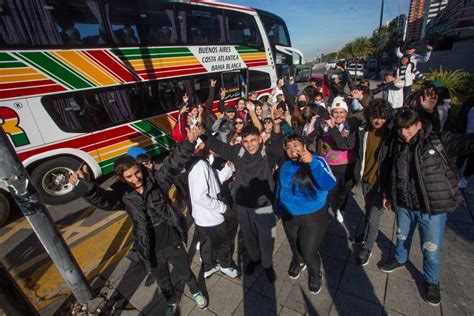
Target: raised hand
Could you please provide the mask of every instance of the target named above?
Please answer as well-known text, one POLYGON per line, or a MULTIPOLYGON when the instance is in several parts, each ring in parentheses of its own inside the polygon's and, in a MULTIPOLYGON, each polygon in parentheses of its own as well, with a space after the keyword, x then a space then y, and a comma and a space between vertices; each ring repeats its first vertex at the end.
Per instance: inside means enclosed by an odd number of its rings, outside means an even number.
POLYGON ((70 176, 68 180, 69 183, 75 186, 76 186, 80 179, 90 179, 90 177, 88 167, 85 163, 84 165, 76 171, 70 174, 70 176))
POLYGON ((300 161, 307 164, 312 162, 313 158, 313 156, 310 151, 306 148, 306 144, 303 148, 303 151, 299 152, 300 161))
POLYGON ((217 82, 217 80, 215 79, 210 79, 210 85, 211 87, 215 87, 217 82))
POLYGON ((246 100, 246 105, 245 103, 247 109, 251 112, 253 112, 255 110, 255 106, 254 103, 248 100, 247 102, 246 100))
POLYGON ((188 103, 189 99, 189 98, 186 93, 185 93, 182 98, 183 101, 186 105, 188 103))
POLYGON ((333 128, 335 125, 335 120, 331 115, 330 119, 326 120, 323 121, 327 124, 327 125, 329 128, 333 128))
POLYGON ((225 99, 226 94, 226 90, 225 88, 221 88, 220 91, 220 99, 223 100, 225 99))
POLYGON ((181 115, 189 111, 189 107, 186 105, 184 105, 180 110, 179 114, 181 115))
POLYGON ((433 46, 429 44, 426 45, 426 46, 429 51, 432 51, 433 50, 433 46))

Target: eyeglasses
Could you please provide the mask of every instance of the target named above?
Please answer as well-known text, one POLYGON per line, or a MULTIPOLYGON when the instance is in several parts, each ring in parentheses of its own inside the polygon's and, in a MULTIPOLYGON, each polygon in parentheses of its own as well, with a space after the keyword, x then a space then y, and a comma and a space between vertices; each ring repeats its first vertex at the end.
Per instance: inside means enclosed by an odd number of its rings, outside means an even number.
POLYGON ((302 144, 299 144, 295 145, 291 145, 293 146, 287 145, 286 144, 285 148, 287 151, 294 150, 300 151, 303 147, 303 145, 302 144))
POLYGON ((237 121, 236 120, 235 125, 243 125, 243 121, 237 121))

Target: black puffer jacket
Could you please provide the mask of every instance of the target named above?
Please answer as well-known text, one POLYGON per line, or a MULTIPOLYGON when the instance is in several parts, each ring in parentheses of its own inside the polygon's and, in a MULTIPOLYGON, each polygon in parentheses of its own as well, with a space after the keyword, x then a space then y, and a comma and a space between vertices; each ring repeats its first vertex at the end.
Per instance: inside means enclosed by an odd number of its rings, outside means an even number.
POLYGON ((474 152, 474 134, 455 134, 448 132, 440 134, 433 132, 431 124, 424 122, 423 128, 410 144, 398 138, 393 140, 390 157, 393 167, 387 193, 392 206, 396 209, 397 206, 413 209, 419 208, 431 214, 439 214, 453 211, 457 208, 465 205, 465 200, 462 193, 459 189, 456 169, 453 163, 453 157, 474 152))
POLYGON ((140 259, 148 270, 153 260, 152 253, 154 250, 151 246, 150 237, 154 232, 153 228, 164 222, 176 228, 179 233, 182 240, 186 241, 186 233, 184 220, 180 213, 172 207, 167 194, 173 182, 173 178, 177 177, 186 163, 193 156, 194 144, 186 141, 175 147, 171 155, 165 159, 160 168, 152 173, 142 166, 145 190, 142 195, 138 194, 134 189, 127 185, 114 187, 114 190, 105 190, 101 188, 96 184, 85 180, 80 181, 78 187, 79 191, 84 193, 83 195, 89 203, 104 210, 112 211, 125 209, 132 219, 134 226, 134 244, 137 248, 137 252, 140 259))

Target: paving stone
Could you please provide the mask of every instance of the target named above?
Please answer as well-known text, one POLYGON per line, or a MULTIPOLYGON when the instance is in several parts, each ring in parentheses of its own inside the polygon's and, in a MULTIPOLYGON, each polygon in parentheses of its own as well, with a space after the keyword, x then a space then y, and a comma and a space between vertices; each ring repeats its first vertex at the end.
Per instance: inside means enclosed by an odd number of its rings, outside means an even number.
POLYGON ((394 228, 395 224, 395 212, 394 212, 390 210, 384 210, 384 212, 380 220, 380 225, 381 227, 394 228))
POLYGON ((278 315, 282 307, 280 304, 273 299, 268 298, 267 296, 261 294, 254 290, 249 290, 242 301, 234 311, 233 315, 267 315, 269 316, 274 315, 278 315))
POLYGON ((382 315, 393 316, 404 316, 404 314, 398 312, 393 310, 387 309, 389 308, 384 308, 382 315))
MULTIPOLYGON (((117 278, 113 281, 111 281, 111 285, 121 294, 125 297, 128 298, 132 296, 134 292, 138 289, 145 280, 146 276, 144 269, 139 265, 137 265, 132 268, 128 270, 123 274, 121 278, 117 278)), ((152 276, 149 277, 151 278, 150 282, 155 287, 157 286, 152 276)))
POLYGON ((282 316, 299 316, 304 314, 302 314, 297 312, 285 306, 282 308, 279 315, 282 316))
MULTIPOLYGON (((413 282, 414 281, 419 282, 423 282, 423 257, 419 255, 412 254, 406 263, 405 267, 399 269, 389 274, 392 276, 413 282)), ((393 250, 390 258, 394 257, 393 250)))
POLYGON ((441 275, 440 286, 442 290, 463 297, 473 297, 474 289, 474 268, 469 268, 461 266, 443 262, 441 268, 441 275))
POLYGON ((378 304, 373 303, 360 298, 341 291, 338 291, 337 293, 329 315, 359 315, 363 316, 368 315, 381 315, 382 311, 382 307, 378 304))
MULTIPOLYGON (((322 263, 323 283, 325 283, 329 286, 335 288, 339 286, 346 264, 346 262, 341 260, 336 259, 326 256, 321 256, 322 263)), ((307 281, 307 275, 305 279, 307 281)))
POLYGON ((474 268, 474 250, 472 249, 473 245, 472 241, 467 241, 462 238, 458 238, 454 241, 445 242, 442 247, 442 254, 444 259, 445 257, 445 262, 461 265, 467 267, 474 268))
MULTIPOLYGON (((219 315, 209 309, 205 310, 198 309, 200 308, 196 306, 195 308, 190 311, 188 315, 191 316, 210 316, 219 315)), ((225 315, 229 315, 231 314, 227 314, 225 315)))
MULTIPOLYGON (((184 295, 182 295, 179 302, 178 308, 179 312, 178 315, 185 316, 183 315, 188 315, 196 306, 196 305, 195 301, 188 297, 184 295)), ((159 314, 154 314, 157 315, 159 314)))
POLYGON ((322 288, 320 293, 316 294, 309 292, 307 284, 298 284, 293 287, 284 305, 290 309, 302 314, 307 315, 328 315, 333 303, 333 300, 336 294, 336 289, 329 287, 323 282, 322 288))
POLYGON ((333 258, 341 260, 345 260, 349 257, 351 250, 352 245, 347 238, 343 238, 329 235, 327 235, 325 240, 321 248, 320 253, 322 255, 326 255, 333 258))
POLYGON ((209 292, 209 309, 219 315, 231 315, 237 307, 243 300, 245 288, 225 278, 221 278, 214 286, 209 292))
POLYGON ((132 261, 126 257, 123 257, 115 267, 113 271, 109 276, 105 276, 111 283, 115 283, 115 281, 120 280, 127 272, 128 271, 135 271, 135 269, 142 269, 144 274, 144 269, 140 267, 140 264, 136 262, 132 261))
POLYGON ((457 295, 449 292, 443 291, 443 288, 441 291, 441 307, 443 315, 474 315, 474 307, 472 303, 472 291, 470 294, 470 299, 463 297, 457 295))
MULTIPOLYGON (((269 299, 281 305, 285 302, 292 288, 296 281, 289 278, 286 269, 284 271, 276 269, 275 270, 277 277, 275 283, 269 283, 264 272, 256 281, 251 288, 251 291, 257 292, 269 299)), ((300 280, 304 277, 300 275, 300 280)), ((305 279, 307 279, 306 275, 305 279)))
POLYGON ((137 309, 147 315, 151 313, 150 312, 156 305, 160 303, 160 301, 166 301, 160 290, 156 282, 148 286, 145 285, 146 280, 143 280, 140 285, 133 293, 128 299, 131 304, 137 309))
POLYGON ((140 311, 136 310, 117 310, 111 315, 114 316, 140 316, 143 314, 140 311))
POLYGON ((343 238, 348 238, 349 236, 353 236, 357 235, 360 231, 359 230, 359 220, 353 220, 345 219, 343 223, 340 223, 336 220, 331 218, 327 234, 337 236, 343 238))
POLYGON ((430 305, 422 299, 423 291, 423 284, 409 281, 389 275, 385 300, 385 307, 391 310, 407 315, 441 315, 441 311, 440 307, 434 307, 430 305))
POLYGON ((355 265, 349 263, 346 267, 342 279, 340 286, 340 289, 345 292, 380 305, 383 304, 387 277, 385 273, 378 271, 369 269, 365 269, 359 266, 355 265))

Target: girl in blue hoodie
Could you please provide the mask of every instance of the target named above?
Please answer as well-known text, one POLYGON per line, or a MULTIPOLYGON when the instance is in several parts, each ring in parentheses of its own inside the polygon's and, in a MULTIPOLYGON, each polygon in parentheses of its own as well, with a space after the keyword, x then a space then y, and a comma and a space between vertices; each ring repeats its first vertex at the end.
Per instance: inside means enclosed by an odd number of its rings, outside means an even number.
POLYGON ((319 249, 326 233, 329 221, 328 211, 325 207, 328 191, 335 186, 336 180, 329 166, 325 160, 307 149, 304 139, 299 134, 291 134, 285 138, 285 150, 289 159, 281 166, 276 194, 276 212, 282 219, 286 234, 293 252, 293 258, 289 270, 289 276, 294 279, 298 278, 301 272, 308 267, 309 273, 309 290, 316 295, 321 289, 322 275, 320 271, 321 261, 319 254, 319 249))

